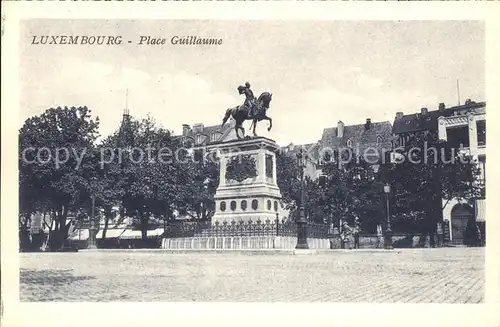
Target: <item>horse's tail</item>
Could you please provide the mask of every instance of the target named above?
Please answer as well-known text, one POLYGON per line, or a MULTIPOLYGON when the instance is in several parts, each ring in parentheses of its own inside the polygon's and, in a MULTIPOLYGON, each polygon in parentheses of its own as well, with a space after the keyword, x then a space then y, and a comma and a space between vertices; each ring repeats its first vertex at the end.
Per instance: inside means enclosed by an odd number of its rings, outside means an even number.
POLYGON ((221 129, 222 128, 230 117, 232 113, 233 109, 232 108, 228 108, 230 109, 227 109, 221 125, 221 129))

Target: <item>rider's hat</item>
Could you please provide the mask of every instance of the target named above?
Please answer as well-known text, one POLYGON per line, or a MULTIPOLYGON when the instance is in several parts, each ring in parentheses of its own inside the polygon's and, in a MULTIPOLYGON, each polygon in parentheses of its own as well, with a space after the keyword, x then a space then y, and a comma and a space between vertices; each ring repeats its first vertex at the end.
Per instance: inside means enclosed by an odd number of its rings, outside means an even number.
POLYGON ((250 87, 250 83, 248 82, 246 82, 245 85, 248 89, 250 87))
POLYGON ((240 95, 241 94, 244 92, 245 88, 244 86, 240 85, 240 87, 239 85, 237 89, 240 95))

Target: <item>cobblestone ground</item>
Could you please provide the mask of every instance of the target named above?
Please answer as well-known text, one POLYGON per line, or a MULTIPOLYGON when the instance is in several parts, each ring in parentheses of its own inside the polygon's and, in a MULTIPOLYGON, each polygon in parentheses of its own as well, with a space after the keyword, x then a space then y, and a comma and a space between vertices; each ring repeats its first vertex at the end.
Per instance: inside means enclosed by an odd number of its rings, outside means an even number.
POLYGON ((249 301, 381 302, 478 303, 483 302, 484 288, 484 248, 441 248, 436 249, 411 249, 387 251, 333 251, 325 254, 305 255, 276 254, 258 255, 231 253, 208 253, 172 254, 161 252, 90 252, 68 253, 21 253, 20 292, 21 301, 249 301))

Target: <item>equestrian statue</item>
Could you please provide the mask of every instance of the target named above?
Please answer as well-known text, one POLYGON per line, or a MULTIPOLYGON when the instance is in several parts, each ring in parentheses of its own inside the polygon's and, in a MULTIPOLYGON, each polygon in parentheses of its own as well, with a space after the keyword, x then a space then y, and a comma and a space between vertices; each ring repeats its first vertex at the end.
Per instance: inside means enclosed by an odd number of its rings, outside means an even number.
POLYGON ((250 83, 246 81, 245 85, 240 85, 237 89, 238 93, 245 96, 245 100, 243 105, 236 106, 236 107, 227 109, 221 125, 221 129, 231 116, 235 121, 235 129, 237 137, 241 139, 239 132, 240 129, 245 135, 245 129, 241 126, 245 120, 252 120, 253 132, 253 136, 257 136, 255 131, 257 122, 264 120, 269 121, 268 131, 270 131, 272 127, 272 119, 265 114, 269 108, 269 105, 272 99, 272 93, 264 92, 256 99, 250 87, 250 83))

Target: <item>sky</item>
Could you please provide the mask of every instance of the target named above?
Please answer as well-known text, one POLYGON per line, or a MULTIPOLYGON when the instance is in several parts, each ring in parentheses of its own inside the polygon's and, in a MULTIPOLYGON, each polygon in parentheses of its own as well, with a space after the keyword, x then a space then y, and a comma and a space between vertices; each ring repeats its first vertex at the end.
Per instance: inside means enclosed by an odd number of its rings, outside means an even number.
MULTIPOLYGON (((88 106, 100 120, 100 132, 104 137, 119 127, 125 105, 133 116, 139 118, 149 115, 165 128, 181 133, 183 124, 203 123, 209 125, 220 124, 226 109, 243 103, 244 99, 237 91, 237 86, 249 81, 256 96, 265 91, 274 93, 268 114, 273 120, 273 129, 268 133, 265 122, 258 125, 256 133, 276 140, 280 145, 308 143, 319 141, 324 128, 335 126, 340 119, 347 125, 364 123, 367 117, 374 121, 393 121, 396 112, 415 113, 423 107, 436 108, 441 101, 450 107, 457 104, 457 78, 460 82, 460 97, 462 104, 467 98, 484 102, 485 76, 485 30, 483 22, 475 21, 284 21, 162 20, 29 20, 22 25, 20 42, 21 70, 20 128, 26 118, 39 114, 52 106, 88 106), (55 45, 31 45, 32 37, 41 35, 87 35, 122 36, 125 41, 121 46, 55 45), (222 46, 175 46, 168 43, 172 36, 191 36, 223 38, 222 46), (140 35, 167 38, 165 46, 141 46, 137 44, 140 35)), ((248 131, 250 121, 244 124, 248 131)))

